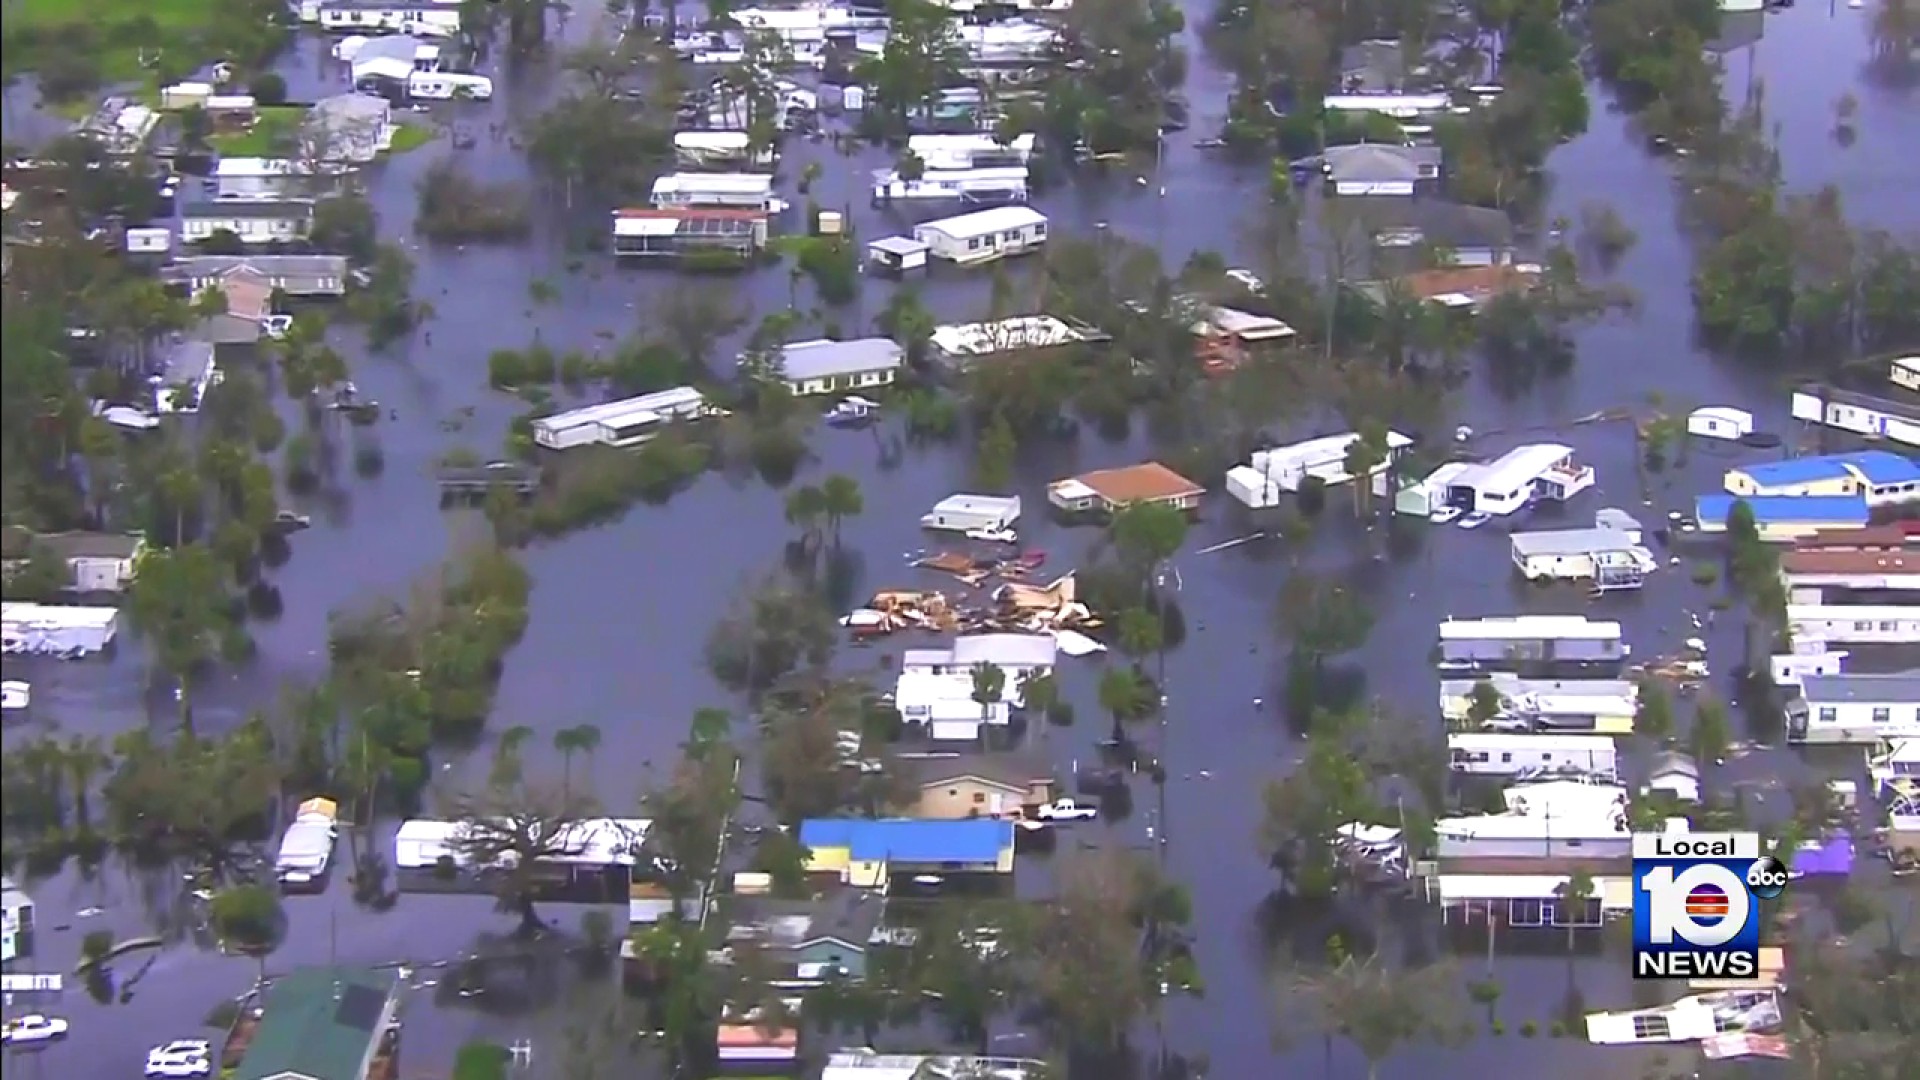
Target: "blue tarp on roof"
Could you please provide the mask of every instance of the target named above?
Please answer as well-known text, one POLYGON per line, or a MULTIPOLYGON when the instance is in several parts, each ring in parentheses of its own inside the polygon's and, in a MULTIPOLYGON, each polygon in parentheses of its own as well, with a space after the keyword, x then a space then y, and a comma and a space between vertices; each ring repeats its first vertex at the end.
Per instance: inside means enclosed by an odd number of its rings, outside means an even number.
POLYGON ((997 861, 1000 853, 1013 847, 1013 823, 984 819, 953 820, 877 819, 808 819, 800 824, 800 843, 809 848, 847 848, 852 858, 859 861, 944 862, 981 863, 997 861))
POLYGON ((1920 481, 1920 465, 1900 454, 1881 450, 1875 450, 1786 460, 1743 467, 1738 470, 1762 488, 1782 487, 1850 477, 1856 473, 1870 485, 1881 486, 1920 481))
POLYGON ((1734 503, 1744 501, 1751 509, 1758 524, 1798 522, 1852 527, 1869 525, 1869 512, 1864 496, 1757 496, 1741 497, 1728 494, 1710 494, 1696 498, 1696 521, 1702 524, 1724 525, 1734 503))

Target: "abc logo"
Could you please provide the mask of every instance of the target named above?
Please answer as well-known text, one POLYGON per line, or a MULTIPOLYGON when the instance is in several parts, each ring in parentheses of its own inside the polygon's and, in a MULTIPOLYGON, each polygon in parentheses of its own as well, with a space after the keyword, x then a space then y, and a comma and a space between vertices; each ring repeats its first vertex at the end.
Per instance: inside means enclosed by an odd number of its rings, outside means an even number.
POLYGON ((1745 880, 1747 886, 1753 894, 1763 899, 1775 899, 1781 895, 1788 882, 1788 872, 1779 860, 1771 856, 1763 856, 1752 863, 1748 869, 1745 880))
POLYGON ((1696 863, 1676 872, 1673 866, 1659 866, 1642 875, 1639 887, 1649 895, 1647 932, 1650 945, 1670 946, 1680 942, 1700 948, 1714 948, 1728 944, 1742 932, 1749 920, 1754 896, 1772 899, 1782 893, 1787 882, 1786 869, 1774 858, 1764 857, 1754 861, 1743 876, 1728 867, 1713 863, 1696 863))

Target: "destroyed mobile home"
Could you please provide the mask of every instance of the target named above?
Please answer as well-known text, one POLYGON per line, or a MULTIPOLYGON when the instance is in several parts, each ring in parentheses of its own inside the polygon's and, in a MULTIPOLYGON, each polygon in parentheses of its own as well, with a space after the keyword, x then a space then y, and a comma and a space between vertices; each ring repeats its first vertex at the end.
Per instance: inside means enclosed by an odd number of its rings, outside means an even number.
POLYGON ((1063 651, 1076 656, 1099 650, 1102 646, 1075 631, 1100 627, 1103 621, 1076 599, 1075 577, 1069 572, 1041 586, 1027 579, 1044 561, 1044 554, 1031 552, 1009 558, 980 558, 956 552, 941 552, 914 559, 912 567, 948 574, 970 591, 993 587, 982 595, 926 589, 884 589, 839 621, 857 641, 909 630, 949 633, 992 631, 1060 634, 1063 651))

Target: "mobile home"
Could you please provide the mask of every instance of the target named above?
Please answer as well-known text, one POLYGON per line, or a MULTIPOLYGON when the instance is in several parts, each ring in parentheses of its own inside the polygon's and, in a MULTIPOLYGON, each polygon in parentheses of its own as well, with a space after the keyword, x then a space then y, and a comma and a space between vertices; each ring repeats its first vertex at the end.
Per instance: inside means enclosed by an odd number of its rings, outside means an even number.
POLYGON ((1792 392, 1790 402, 1791 416, 1808 424, 1820 425, 1872 439, 1886 439, 1909 446, 1920 446, 1920 407, 1908 402, 1828 387, 1806 386, 1792 392))
POLYGON ((756 210, 765 213, 777 212, 783 205, 773 194, 774 178, 766 173, 677 173, 657 178, 652 189, 652 205, 661 208, 692 207, 719 207, 756 210))
POLYGON ((733 256, 743 263, 767 245, 769 217, 763 212, 751 209, 700 207, 620 209, 613 216, 612 239, 615 256, 642 258, 677 258, 700 252, 733 256))
POLYGON ((1789 628, 1792 638, 1835 643, 1909 645, 1920 641, 1920 606, 1888 604, 1872 605, 1807 605, 1789 604, 1787 611, 1789 628))
POLYGON ((929 170, 964 170, 993 167, 1024 166, 1030 162, 1035 148, 1035 135, 1028 133, 1019 135, 1009 142, 1003 144, 995 135, 981 133, 977 134, 927 134, 910 136, 907 150, 929 170))
POLYGON ((681 168, 693 171, 726 171, 741 166, 772 168, 777 156, 771 145, 755 148, 746 131, 681 131, 674 135, 673 142, 676 164, 681 168))
POLYGON ((919 521, 923 529, 963 532, 983 530, 996 532, 1012 528, 1021 516, 1022 504, 1019 496, 992 496, 961 493, 939 500, 919 521))
POLYGON ((1509 734, 1474 732, 1457 732, 1448 734, 1450 765, 1455 772, 1481 776, 1514 777, 1558 773, 1573 773, 1607 777, 1616 777, 1618 763, 1616 742, 1608 736, 1569 734, 1509 734))
POLYGON ((383 30, 450 38, 461 31, 461 8, 458 4, 438 3, 431 0, 323 0, 310 4, 303 0, 299 13, 305 21, 317 23, 324 31, 358 33, 371 30, 383 30))
POLYGON ((1469 465, 1449 479, 1446 502, 1464 511, 1506 516, 1542 500, 1564 502, 1593 486, 1597 479, 1593 467, 1579 463, 1572 449, 1561 444, 1542 443, 1519 446, 1491 463, 1469 465))
POLYGON ((451 100, 458 99, 487 100, 493 96, 493 81, 488 77, 474 74, 442 71, 426 72, 417 71, 408 76, 407 91, 409 97, 422 100, 451 100))
POLYGON ((1028 195, 1028 169, 1024 166, 958 170, 926 170, 919 179, 907 180, 893 170, 880 170, 873 177, 872 199, 875 204, 884 204, 896 201, 949 200, 987 205, 1026 202, 1028 195))
POLYGON ((653 438, 666 423, 673 419, 700 416, 708 410, 702 392, 692 387, 673 389, 577 409, 537 419, 531 423, 535 444, 553 450, 564 450, 592 444, 620 447, 635 445, 653 438))
POLYGON ((1582 616, 1522 616, 1477 619, 1448 619, 1439 626, 1439 666, 1444 670, 1493 671, 1519 671, 1525 668, 1564 665, 1619 668, 1632 651, 1624 641, 1620 622, 1592 620, 1582 616))
POLYGON ((1049 221, 1043 214, 1024 205, 1009 205, 941 219, 915 226, 913 238, 927 245, 932 256, 963 266, 986 263, 1003 257, 1037 250, 1046 243, 1049 221))

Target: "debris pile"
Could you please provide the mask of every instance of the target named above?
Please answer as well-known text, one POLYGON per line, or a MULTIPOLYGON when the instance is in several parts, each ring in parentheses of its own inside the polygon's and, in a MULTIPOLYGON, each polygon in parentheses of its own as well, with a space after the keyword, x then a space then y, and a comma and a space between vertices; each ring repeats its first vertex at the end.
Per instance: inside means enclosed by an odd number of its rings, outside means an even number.
MULTIPOLYGON (((1003 632, 1059 633, 1100 627, 1102 621, 1076 599, 1075 579, 1071 572, 1043 586, 1016 580, 1005 581, 989 593, 984 602, 967 602, 967 598, 933 590, 884 590, 875 594, 866 605, 847 614, 839 621, 857 639, 880 637, 904 630, 921 630, 943 633, 1003 632)), ((966 584, 974 587, 993 577, 1019 577, 1039 564, 1017 560, 983 566, 964 557, 944 554, 916 561, 915 565, 952 574, 966 584), (1009 565, 1022 567, 1008 574, 1009 565)), ((1075 656, 1099 649, 1098 643, 1074 632, 1075 656)))
POLYGON ((961 552, 943 551, 916 558, 909 564, 914 567, 948 574, 970 588, 978 588, 992 578, 1018 582, 1045 563, 1045 552, 1029 551, 1011 558, 988 557, 980 558, 961 552))

